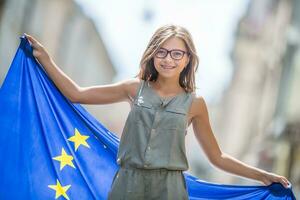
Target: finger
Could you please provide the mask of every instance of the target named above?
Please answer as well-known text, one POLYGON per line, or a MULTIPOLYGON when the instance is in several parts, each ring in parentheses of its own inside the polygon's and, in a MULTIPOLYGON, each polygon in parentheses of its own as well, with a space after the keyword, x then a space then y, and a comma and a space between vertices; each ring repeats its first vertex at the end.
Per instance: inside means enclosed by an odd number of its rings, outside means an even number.
POLYGON ((39 49, 40 45, 37 43, 33 43, 30 45, 34 48, 32 49, 39 49))
POLYGON ((41 45, 33 36, 27 35, 26 37, 28 38, 29 42, 33 49, 38 49, 42 46, 41 45))
POLYGON ((291 187, 291 184, 286 178, 285 183, 286 181, 286 187, 289 188, 291 187))
POLYGON ((292 186, 292 185, 288 180, 288 188, 291 188, 292 186))
POLYGON ((26 38, 28 38, 28 39, 31 43, 32 45, 36 45, 34 44, 38 43, 36 39, 32 36, 25 33, 26 38))
POLYGON ((284 180, 284 178, 279 178, 279 181, 277 182, 279 182, 286 188, 288 188, 288 184, 289 185, 287 181, 284 180))
POLYGON ((283 176, 282 179, 285 183, 287 187, 288 186, 290 185, 290 183, 287 178, 283 176))
POLYGON ((289 184, 290 184, 289 180, 285 177, 283 177, 284 180, 289 184))

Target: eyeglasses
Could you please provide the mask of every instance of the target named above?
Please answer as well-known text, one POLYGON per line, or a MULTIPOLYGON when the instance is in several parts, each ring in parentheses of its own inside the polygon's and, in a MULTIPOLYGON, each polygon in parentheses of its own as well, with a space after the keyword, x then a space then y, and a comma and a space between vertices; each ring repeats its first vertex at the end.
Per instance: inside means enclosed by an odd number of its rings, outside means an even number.
POLYGON ((163 58, 167 57, 168 53, 170 53, 171 58, 175 60, 179 60, 183 58, 184 54, 189 54, 189 53, 182 50, 177 49, 169 50, 162 48, 161 48, 156 52, 155 56, 158 58, 163 58))

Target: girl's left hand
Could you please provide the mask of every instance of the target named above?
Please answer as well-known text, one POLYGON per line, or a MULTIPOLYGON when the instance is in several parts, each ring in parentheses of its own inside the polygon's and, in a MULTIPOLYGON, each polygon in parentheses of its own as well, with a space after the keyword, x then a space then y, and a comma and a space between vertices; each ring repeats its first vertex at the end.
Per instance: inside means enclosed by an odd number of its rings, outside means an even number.
POLYGON ((273 183, 274 182, 278 182, 282 184, 285 188, 289 188, 291 185, 291 183, 283 176, 278 175, 273 173, 267 172, 263 172, 261 176, 260 181, 262 181, 265 185, 269 185, 273 183))

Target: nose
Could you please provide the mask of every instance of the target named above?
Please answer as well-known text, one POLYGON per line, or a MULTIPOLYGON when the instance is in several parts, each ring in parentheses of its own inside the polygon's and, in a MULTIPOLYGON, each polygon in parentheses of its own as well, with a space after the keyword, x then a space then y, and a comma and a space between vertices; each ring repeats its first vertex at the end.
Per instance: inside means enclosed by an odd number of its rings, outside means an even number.
POLYGON ((168 52, 165 58, 164 59, 168 61, 172 61, 173 60, 171 56, 171 52, 168 52))

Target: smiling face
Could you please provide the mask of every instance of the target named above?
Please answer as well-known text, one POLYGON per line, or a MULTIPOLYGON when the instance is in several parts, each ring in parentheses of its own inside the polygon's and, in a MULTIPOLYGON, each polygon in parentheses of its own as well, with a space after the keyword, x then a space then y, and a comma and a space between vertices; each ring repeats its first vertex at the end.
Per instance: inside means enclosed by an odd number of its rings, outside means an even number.
POLYGON ((186 28, 176 25, 171 24, 167 24, 157 29, 151 38, 144 52, 139 65, 140 69, 138 73, 135 77, 143 80, 156 82, 159 78, 161 82, 162 81, 168 81, 174 82, 178 81, 179 85, 187 92, 192 92, 196 90, 195 81, 195 73, 198 67, 199 61, 195 46, 190 33, 186 28), (175 49, 180 50, 184 52, 188 52, 188 54, 184 53, 182 59, 180 51, 174 51, 175 49))
POLYGON ((188 54, 183 52, 187 52, 187 49, 184 41, 181 39, 177 37, 171 37, 163 43, 156 53, 154 57, 154 64, 155 68, 159 74, 159 76, 161 76, 165 78, 179 78, 181 72, 188 63, 189 62, 189 58, 188 54), (182 56, 180 55, 183 54, 182 59, 177 59, 181 57, 182 56), (166 56, 165 55, 168 50, 168 52, 166 56))

